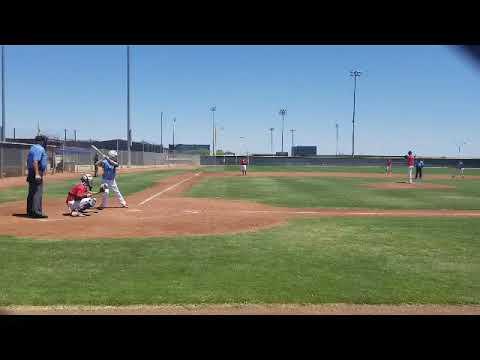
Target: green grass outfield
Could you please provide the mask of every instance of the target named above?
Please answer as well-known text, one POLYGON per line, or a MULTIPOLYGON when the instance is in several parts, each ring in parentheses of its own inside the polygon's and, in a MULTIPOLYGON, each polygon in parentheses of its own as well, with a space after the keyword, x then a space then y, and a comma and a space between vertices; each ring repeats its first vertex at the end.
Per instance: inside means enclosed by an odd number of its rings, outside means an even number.
MULTIPOLYGON (((185 170, 161 170, 157 171, 152 171, 137 173, 133 173, 119 174, 117 177, 117 182, 122 193, 122 195, 127 196, 133 193, 141 191, 152 186, 156 182, 166 177, 180 174, 185 172, 185 170)), ((49 183, 47 178, 44 191, 46 197, 65 197, 72 186, 79 182, 80 173, 78 179, 73 179, 58 181, 56 181, 49 183)), ((25 186, 15 187, 0 190, 0 203, 4 202, 24 200, 26 199, 28 192, 27 182, 25 186)), ((101 177, 94 178, 94 191, 98 190, 98 188, 101 182, 101 177)))
MULTIPOLYGON (((381 166, 308 166, 294 165, 290 166, 250 165, 248 167, 248 171, 257 172, 349 172, 374 173, 385 174, 385 167, 381 166)), ((240 172, 239 165, 232 165, 222 166, 219 165, 215 166, 205 166, 201 167, 201 170, 207 172, 222 172, 226 171, 231 172, 240 172)), ((456 173, 456 169, 452 168, 427 168, 429 167, 423 169, 424 176, 428 177, 429 174, 439 174, 452 175, 456 173)), ((393 166, 393 174, 407 174, 409 169, 405 166, 393 166)), ((480 175, 480 169, 474 168, 476 169, 465 169, 465 175, 480 175)))
POLYGON ((456 304, 480 304, 480 223, 477 219, 332 218, 294 220, 287 225, 259 232, 234 235, 125 240, 49 241, 0 237, 0 251, 2 258, 0 265, 0 305, 47 305, 70 304, 98 305, 224 303, 356 303, 379 304, 413 303, 456 304))
POLYGON ((189 190, 188 196, 199 197, 217 197, 227 199, 238 199, 249 200, 276 206, 301 207, 354 208, 387 209, 465 209, 469 210, 480 209, 480 180, 455 179, 447 180, 436 180, 428 182, 455 186, 455 189, 423 189, 419 188, 407 189, 372 189, 364 185, 382 182, 393 183, 401 180, 389 178, 384 179, 309 177, 238 177, 207 178, 189 190))

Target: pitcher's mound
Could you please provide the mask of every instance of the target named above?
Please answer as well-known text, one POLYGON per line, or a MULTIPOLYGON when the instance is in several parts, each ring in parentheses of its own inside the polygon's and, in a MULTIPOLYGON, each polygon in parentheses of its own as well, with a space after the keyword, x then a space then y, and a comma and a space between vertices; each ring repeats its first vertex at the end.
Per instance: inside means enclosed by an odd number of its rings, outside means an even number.
POLYGON ((394 183, 375 183, 366 185, 367 187, 377 189, 419 189, 417 188, 424 189, 454 189, 455 186, 440 184, 424 183, 413 183, 411 184, 407 182, 396 182, 394 183))

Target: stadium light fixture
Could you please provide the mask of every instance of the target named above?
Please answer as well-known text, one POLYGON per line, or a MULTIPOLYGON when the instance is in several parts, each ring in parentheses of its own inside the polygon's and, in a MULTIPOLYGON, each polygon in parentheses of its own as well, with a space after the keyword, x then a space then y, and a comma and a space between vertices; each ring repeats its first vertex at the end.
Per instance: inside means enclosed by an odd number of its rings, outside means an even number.
POLYGON ((270 129, 269 127, 270 135, 270 144, 271 152, 273 155, 274 150, 273 149, 273 133, 274 129, 272 126, 270 129))
POLYGON ((352 71, 354 70, 350 71, 350 77, 351 75, 354 79, 354 84, 353 101, 353 105, 352 126, 352 157, 354 156, 355 150, 355 122, 356 102, 356 85, 357 77, 359 77, 362 73, 359 71, 352 71))
POLYGON ((293 137, 291 139, 292 145, 291 144, 292 150, 293 153, 294 141, 294 132, 297 130, 293 129, 288 130, 291 132, 291 136, 293 137))
POLYGON ((284 152, 284 121, 287 111, 285 108, 281 108, 283 109, 280 109, 279 114, 281 115, 282 119, 282 129, 281 146, 282 152, 284 152))
POLYGON ((216 106, 212 106, 210 109, 210 110, 212 113, 212 154, 214 157, 216 153, 215 148, 216 144, 215 139, 215 125, 215 116, 216 106))
POLYGON ((130 58, 130 46, 127 45, 126 49, 127 51, 127 151, 128 167, 131 167, 131 152, 132 140, 131 133, 130 112, 130 58))
POLYGON ((5 125, 6 120, 5 99, 5 47, 6 46, 2 45, 1 50, 1 76, 2 98, 2 122, 0 138, 1 141, 5 141, 5 130, 6 132, 5 125))

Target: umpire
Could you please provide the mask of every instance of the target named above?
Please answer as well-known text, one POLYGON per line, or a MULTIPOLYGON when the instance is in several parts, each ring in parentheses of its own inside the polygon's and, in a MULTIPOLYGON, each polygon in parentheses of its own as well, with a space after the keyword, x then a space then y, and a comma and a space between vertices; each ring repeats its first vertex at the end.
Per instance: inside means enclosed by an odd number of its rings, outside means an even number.
POLYGON ((48 216, 43 214, 42 209, 43 183, 43 177, 47 170, 48 158, 46 151, 48 137, 39 134, 35 139, 36 144, 32 145, 28 154, 27 163, 28 170, 27 181, 29 185, 29 189, 27 201, 27 215, 31 218, 47 218, 48 216))

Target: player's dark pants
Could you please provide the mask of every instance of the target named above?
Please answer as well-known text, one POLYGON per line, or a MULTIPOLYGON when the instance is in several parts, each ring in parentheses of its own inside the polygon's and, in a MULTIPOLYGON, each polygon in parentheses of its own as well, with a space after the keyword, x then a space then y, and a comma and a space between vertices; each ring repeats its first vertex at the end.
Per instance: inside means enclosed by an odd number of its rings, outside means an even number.
POLYGON ((419 176, 420 180, 422 177, 422 168, 418 167, 416 169, 416 173, 415 178, 416 180, 419 176))
POLYGON ((42 211, 43 184, 43 182, 38 184, 34 181, 29 181, 29 190, 27 200, 27 216, 40 216, 43 214, 42 211))

